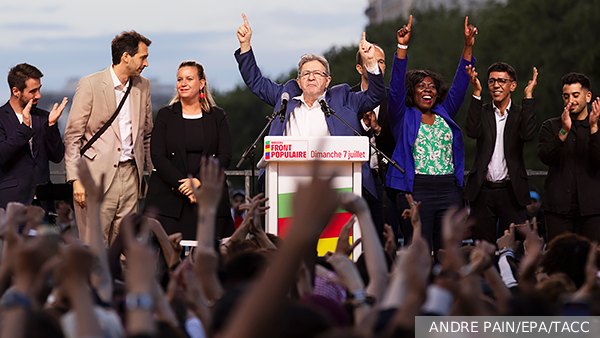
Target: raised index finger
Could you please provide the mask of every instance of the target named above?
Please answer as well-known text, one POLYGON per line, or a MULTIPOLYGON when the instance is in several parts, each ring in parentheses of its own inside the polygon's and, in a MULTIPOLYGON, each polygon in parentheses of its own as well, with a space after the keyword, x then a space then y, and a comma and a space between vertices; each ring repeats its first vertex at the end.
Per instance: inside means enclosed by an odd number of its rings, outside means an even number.
POLYGON ((244 22, 245 25, 249 26, 249 24, 246 16, 243 12, 242 15, 244 22))
POLYGON ((407 28, 410 30, 411 26, 412 26, 412 22, 413 18, 411 14, 409 17, 409 20, 407 28))
POLYGON ((468 16, 466 16, 465 19, 464 25, 465 31, 468 27, 468 16))

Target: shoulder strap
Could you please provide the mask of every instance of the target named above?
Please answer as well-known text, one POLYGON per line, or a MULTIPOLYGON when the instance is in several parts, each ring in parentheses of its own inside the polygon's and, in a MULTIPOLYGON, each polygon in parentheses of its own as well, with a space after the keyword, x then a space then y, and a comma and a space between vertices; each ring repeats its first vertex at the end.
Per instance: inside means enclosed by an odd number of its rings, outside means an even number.
POLYGON ((116 110, 109 120, 103 125, 99 131, 94 134, 92 138, 81 148, 80 153, 81 157, 86 152, 101 135, 105 132, 115 119, 118 115, 124 104, 130 92, 133 85, 131 77, 129 80, 129 85, 127 89, 125 94, 121 100, 116 110))

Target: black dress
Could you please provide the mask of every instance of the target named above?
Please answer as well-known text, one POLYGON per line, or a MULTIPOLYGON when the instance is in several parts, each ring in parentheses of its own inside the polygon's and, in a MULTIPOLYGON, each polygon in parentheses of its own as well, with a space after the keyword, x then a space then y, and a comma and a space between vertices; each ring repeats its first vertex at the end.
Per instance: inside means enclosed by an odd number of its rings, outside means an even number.
MULTIPOLYGON (((210 156, 218 159, 222 168, 226 168, 229 164, 231 159, 231 137, 225 112, 217 107, 212 107, 209 113, 204 111, 201 118, 184 118, 180 102, 163 108, 158 112, 152 134, 151 145, 152 160, 155 168, 151 176, 145 205, 145 209, 150 209, 157 213, 157 217, 168 235, 180 231, 183 235, 183 239, 190 240, 196 240, 197 205, 190 202, 189 198, 178 192, 179 180, 188 177, 188 173, 200 180, 200 162, 202 157, 210 156)), ((233 222, 230 212, 230 206, 226 184, 224 184, 222 197, 217 212, 217 224, 216 233, 217 237, 228 237, 234 230, 233 222)))

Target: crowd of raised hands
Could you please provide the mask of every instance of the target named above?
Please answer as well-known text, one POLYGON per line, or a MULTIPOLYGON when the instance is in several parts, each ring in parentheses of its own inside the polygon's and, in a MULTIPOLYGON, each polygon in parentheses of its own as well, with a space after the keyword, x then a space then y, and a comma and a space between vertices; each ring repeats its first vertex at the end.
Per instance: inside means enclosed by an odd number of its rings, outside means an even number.
MULTIPOLYGON (((103 245, 98 210, 89 210, 88 246, 72 235, 60 235, 53 226, 42 224, 43 212, 40 208, 12 203, 0 212, 0 234, 2 241, 0 268, 0 330, 2 337, 296 337, 401 337, 414 335, 416 315, 558 315, 570 301, 588 305, 588 314, 594 314, 597 295, 597 245, 575 235, 560 236, 545 248, 534 224, 513 225, 498 241, 497 246, 483 241, 464 247, 462 243, 469 230, 466 210, 452 209, 445 214, 442 230, 443 249, 435 258, 420 235, 419 202, 407 195, 410 208, 402 214, 413 223, 414 236, 411 244, 398 250, 390 227, 386 227, 383 246, 375 230, 367 204, 362 198, 350 193, 337 193, 332 187, 332 177, 323 177, 316 163, 311 183, 299 186, 293 205, 293 224, 285 240, 264 232, 261 221, 267 199, 258 194, 241 207, 246 210, 246 218, 230 239, 217 241, 215 237, 216 212, 225 176, 213 160, 203 160, 201 174, 202 186, 192 191, 198 203, 197 246, 187 254, 180 244, 181 234, 167 236, 159 223, 149 215, 131 214, 123 220, 119 236, 107 250, 103 245), (316 247, 320 234, 339 207, 354 215, 341 230, 335 252, 317 258, 316 247), (352 223, 359 222, 361 239, 350 243, 352 223), (361 257, 352 257, 358 246, 362 249, 361 257)), ((79 165, 81 181, 90 197, 102 201, 103 187, 95 185, 83 160, 79 165)))

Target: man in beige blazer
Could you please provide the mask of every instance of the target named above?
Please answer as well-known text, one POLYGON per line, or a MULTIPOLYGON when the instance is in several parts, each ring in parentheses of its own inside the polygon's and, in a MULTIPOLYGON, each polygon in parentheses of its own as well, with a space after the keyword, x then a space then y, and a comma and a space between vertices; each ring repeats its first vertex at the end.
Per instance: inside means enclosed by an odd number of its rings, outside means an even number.
POLYGON ((100 209, 102 227, 105 245, 109 245, 117 235, 121 219, 129 213, 137 211, 139 198, 143 196, 142 186, 144 162, 150 172, 152 168, 149 151, 152 122, 152 115, 149 80, 139 75, 147 65, 148 47, 151 41, 135 31, 122 33, 114 38, 111 45, 113 64, 105 70, 80 79, 73 101, 64 135, 67 181, 72 182, 76 217, 81 239, 88 244, 86 214, 95 210, 100 198, 87 195, 79 179, 76 163, 81 157, 86 160, 93 178, 98 184, 103 178, 104 196, 100 209), (112 116, 126 92, 128 86, 132 86, 130 93, 117 117, 97 141, 81 156, 80 151, 93 136, 112 116))

